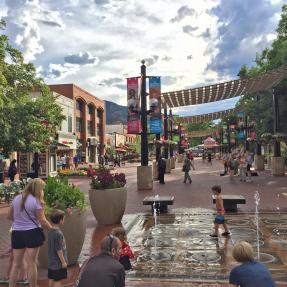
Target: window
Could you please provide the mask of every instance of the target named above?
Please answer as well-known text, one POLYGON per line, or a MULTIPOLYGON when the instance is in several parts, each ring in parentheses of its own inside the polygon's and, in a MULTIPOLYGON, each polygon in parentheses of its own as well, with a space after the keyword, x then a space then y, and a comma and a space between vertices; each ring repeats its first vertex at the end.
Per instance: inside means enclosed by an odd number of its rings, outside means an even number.
POLYGON ((96 135, 99 136, 100 136, 101 128, 100 129, 100 124, 97 124, 97 128, 96 135))
POLYGON ((89 115, 93 115, 93 107, 94 106, 90 105, 88 107, 88 113, 89 115))
POLYGON ((82 118, 78 118, 77 116, 76 121, 76 130, 77 132, 81 132, 82 130, 82 118))
POLYGON ((78 100, 76 102, 76 109, 80 111, 82 111, 82 102, 78 100))
POLYGON ((73 132, 72 127, 72 117, 69 113, 67 117, 68 128, 68 132, 71 132, 69 133, 73 132))
POLYGON ((88 135, 92 135, 93 133, 93 125, 92 121, 87 121, 87 127, 88 135))

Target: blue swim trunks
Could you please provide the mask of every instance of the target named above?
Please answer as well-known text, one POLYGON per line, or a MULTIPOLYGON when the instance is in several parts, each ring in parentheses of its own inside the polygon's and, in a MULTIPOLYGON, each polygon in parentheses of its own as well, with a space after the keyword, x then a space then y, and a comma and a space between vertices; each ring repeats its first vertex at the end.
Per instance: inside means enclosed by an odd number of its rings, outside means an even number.
POLYGON ((223 215, 216 215, 215 218, 214 223, 221 224, 223 224, 225 221, 225 219, 223 215))

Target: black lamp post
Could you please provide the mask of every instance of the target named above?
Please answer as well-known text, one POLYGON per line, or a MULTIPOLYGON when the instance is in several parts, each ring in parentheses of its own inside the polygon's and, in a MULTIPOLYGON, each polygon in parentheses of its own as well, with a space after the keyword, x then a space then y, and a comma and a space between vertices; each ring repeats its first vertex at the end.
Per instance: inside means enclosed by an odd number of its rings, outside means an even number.
MULTIPOLYGON (((164 108, 164 136, 165 140, 168 140, 168 123, 167 108, 164 108)), ((164 155, 165 159, 168 159, 168 147, 165 143, 164 151, 164 155)))
MULTIPOLYGON (((172 117, 172 111, 170 108, 169 115, 170 131, 170 139, 172 142, 173 138, 173 132, 172 134, 173 130, 172 117)), ((170 157, 173 157, 173 146, 174 145, 170 144, 170 157)))
POLYGON ((146 95, 147 97, 146 90, 146 69, 145 62, 146 61, 142 60, 141 73, 141 124, 142 128, 141 137, 141 166, 148 166, 148 146, 147 127, 147 120, 146 95))
MULTIPOLYGON (((279 133, 279 109, 278 100, 278 96, 276 93, 274 87, 272 91, 273 101, 273 130, 274 136, 278 131, 279 133)), ((281 155, 280 142, 276 140, 275 139, 274 146, 274 157, 280 157, 281 155)))

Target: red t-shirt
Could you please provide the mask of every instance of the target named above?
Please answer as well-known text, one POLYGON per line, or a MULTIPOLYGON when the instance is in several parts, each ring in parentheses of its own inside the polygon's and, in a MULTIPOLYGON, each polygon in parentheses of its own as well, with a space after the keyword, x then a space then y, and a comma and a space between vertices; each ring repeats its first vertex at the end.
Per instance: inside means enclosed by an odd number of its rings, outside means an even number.
POLYGON ((122 248, 121 257, 126 256, 127 256, 131 259, 135 258, 134 257, 134 255, 130 247, 126 242, 122 242, 122 248))

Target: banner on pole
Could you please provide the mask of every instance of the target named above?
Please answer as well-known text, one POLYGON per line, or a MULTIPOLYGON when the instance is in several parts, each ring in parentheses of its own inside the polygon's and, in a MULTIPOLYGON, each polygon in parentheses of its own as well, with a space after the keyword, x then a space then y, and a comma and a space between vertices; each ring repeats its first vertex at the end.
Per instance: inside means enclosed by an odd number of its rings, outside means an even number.
POLYGON ((127 81, 127 104, 128 110, 127 127, 128 131, 126 131, 130 134, 135 134, 140 133, 141 129, 140 114, 140 101, 138 85, 138 78, 128 78, 127 81))
POLYGON ((161 133, 162 131, 161 109, 161 81, 160 77, 150 77, 149 80, 149 95, 150 111, 151 111, 149 115, 149 129, 150 133, 161 133))

